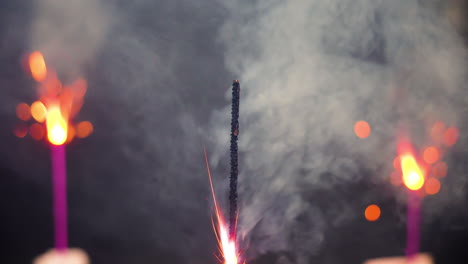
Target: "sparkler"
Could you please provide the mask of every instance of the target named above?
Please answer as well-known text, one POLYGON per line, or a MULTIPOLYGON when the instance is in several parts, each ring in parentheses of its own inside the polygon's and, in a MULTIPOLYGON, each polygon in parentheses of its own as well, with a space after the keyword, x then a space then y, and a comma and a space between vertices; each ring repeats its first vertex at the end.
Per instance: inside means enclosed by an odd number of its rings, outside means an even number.
MULTIPOLYGON (((211 174, 205 147, 204 152, 206 167, 213 199, 215 208, 215 213, 217 225, 212 219, 213 230, 214 228, 216 238, 218 243, 218 247, 220 251, 222 259, 218 258, 224 264, 238 264, 240 253, 237 252, 236 240, 235 237, 230 237, 228 231, 228 226, 227 226, 217 202, 216 196, 214 191, 211 174)), ((237 225, 237 215, 236 220, 234 224, 237 225)))
POLYGON ((236 231, 237 209, 237 197, 238 199, 237 190, 238 166, 238 147, 237 143, 239 132, 239 105, 240 89, 240 85, 238 80, 234 80, 232 86, 232 92, 231 133, 230 151, 231 159, 230 187, 230 191, 229 198, 230 204, 229 227, 229 234, 231 239, 236 239, 236 231))
POLYGON ((407 219, 407 243, 406 254, 408 258, 412 259, 419 251, 419 239, 420 209, 421 199, 416 191, 420 190, 423 187, 425 179, 425 175, 424 171, 417 161, 409 144, 401 143, 399 147, 399 152, 401 168, 403 176, 403 182, 408 189, 407 219))
POLYGON ((238 264, 240 261, 240 257, 241 253, 238 250, 236 242, 237 238, 236 232, 238 216, 237 199, 238 158, 238 147, 237 143, 239 132, 239 106, 240 86, 239 81, 234 80, 232 86, 232 109, 230 150, 231 166, 230 176, 229 209, 229 222, 226 224, 217 201, 213 186, 212 179, 205 147, 204 149, 204 153, 208 176, 213 199, 215 208, 216 222, 212 219, 213 227, 218 244, 219 249, 221 254, 221 258, 217 258, 224 264, 238 264))
MULTIPOLYGON (((86 91, 86 81, 79 79, 69 86, 63 86, 57 75, 54 71, 47 68, 43 55, 38 51, 31 53, 28 59, 28 64, 31 75, 39 84, 39 100, 33 103, 30 108, 31 116, 40 124, 31 125, 31 133, 33 132, 32 128, 35 127, 42 129, 41 123, 45 122, 45 129, 47 133, 47 140, 50 144, 52 169, 53 199, 54 229, 54 233, 55 249, 45 254, 36 260, 37 263, 54 263, 59 260, 66 261, 66 263, 88 263, 87 257, 84 252, 77 250, 68 250, 67 213, 66 171, 65 144, 71 141, 76 133, 80 135, 89 135, 92 130, 92 125, 88 121, 84 126, 78 123, 79 132, 74 128, 70 121, 78 112, 82 105, 84 95, 86 91)), ((36 135, 30 134, 36 139, 42 139, 42 134, 36 135)))

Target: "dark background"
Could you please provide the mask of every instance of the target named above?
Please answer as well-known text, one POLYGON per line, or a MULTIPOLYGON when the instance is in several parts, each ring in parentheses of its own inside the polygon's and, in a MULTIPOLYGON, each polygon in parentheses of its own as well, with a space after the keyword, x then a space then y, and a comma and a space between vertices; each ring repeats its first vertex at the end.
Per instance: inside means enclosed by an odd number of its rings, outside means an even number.
MULTIPOLYGON (((78 120, 91 120, 96 129, 89 138, 72 142, 67 148, 70 247, 86 249, 93 263, 215 263, 216 243, 210 223, 210 193, 204 166, 202 146, 207 143, 208 153, 214 146, 198 130, 210 128, 212 111, 226 106, 229 102, 225 95, 232 80, 240 78, 226 69, 224 45, 218 39, 219 29, 228 13, 218 1, 197 4, 190 1, 177 0, 164 3, 115 1, 107 3, 126 18, 117 20, 93 57, 80 66, 90 88, 78 120)), ((0 6, 0 203, 1 216, 0 225, 1 246, 0 263, 27 263, 53 246, 49 150, 45 142, 38 142, 28 137, 21 139, 14 137, 12 130, 16 123, 15 106, 20 102, 33 102, 35 98, 34 83, 23 70, 21 60, 30 47, 30 26, 33 21, 34 1, 3 1, 0 6)), ((360 215, 327 228, 319 250, 306 259, 307 263, 359 263, 369 258, 404 254, 405 225, 401 218, 406 209, 395 196, 395 189, 386 181, 372 179, 373 171, 363 164, 357 173, 367 176, 352 182, 337 182, 333 184, 333 192, 305 183, 299 191, 308 202, 323 211, 323 221, 330 222, 337 215, 327 215, 327 209, 334 210, 346 206, 360 215), (380 204, 382 216, 378 222, 367 222, 360 214, 368 203, 380 204)), ((468 192, 456 178, 468 176, 467 147, 459 143, 446 155, 451 164, 457 164, 457 175, 451 175, 444 180, 442 192, 459 191, 457 202, 443 204, 436 217, 425 218, 422 233, 422 251, 433 253, 438 263, 467 263, 468 219, 466 201, 468 192)), ((298 263, 294 253, 285 251, 256 254, 248 263, 298 263)), ((215 168, 218 179, 215 184, 223 184, 222 176, 228 173, 227 160, 215 168)), ((314 223, 306 216, 297 218, 297 225, 306 228, 314 223)), ((427 198, 423 212, 437 203, 438 195, 427 198)), ((371 59, 384 64, 385 59, 376 52, 371 59)), ((459 34, 464 37, 467 28, 463 22, 458 27, 459 34)), ((287 238, 300 244, 301 233, 287 238)), ((467 121, 459 124, 460 131, 468 131, 467 121)), ((465 15, 464 1, 455 1, 465 15)), ((253 234, 250 243, 263 239, 253 234)))

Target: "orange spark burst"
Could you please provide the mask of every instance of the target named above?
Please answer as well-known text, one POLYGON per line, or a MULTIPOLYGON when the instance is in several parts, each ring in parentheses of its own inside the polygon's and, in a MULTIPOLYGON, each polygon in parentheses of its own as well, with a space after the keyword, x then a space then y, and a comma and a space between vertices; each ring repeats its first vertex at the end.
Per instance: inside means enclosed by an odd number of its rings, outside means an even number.
POLYGON ((52 105, 49 109, 47 116, 46 123, 48 140, 55 145, 61 145, 66 142, 67 137, 67 133, 68 127, 67 122, 62 115, 59 105, 52 105))
MULTIPOLYGON (((75 131, 74 126, 70 122, 78 113, 83 103, 83 98, 87 89, 87 84, 85 80, 79 79, 67 86, 63 85, 55 71, 47 68, 43 55, 37 51, 30 54, 28 62, 30 71, 34 79, 40 83, 38 92, 40 99, 32 104, 30 108, 26 105, 20 104, 16 112, 26 113, 39 123, 46 122, 47 138, 50 143, 54 145, 60 145, 65 144, 71 141, 75 135, 75 131)), ((78 125, 81 129, 78 134, 82 139, 92 133, 93 127, 90 122, 85 122, 78 125)), ((29 119, 25 113, 17 116, 23 120, 29 119)))
POLYGON ((214 220, 212 218, 212 223, 215 234, 222 259, 219 260, 224 264, 238 264, 240 257, 240 253, 238 253, 235 237, 230 239, 227 225, 222 215, 218 206, 212 182, 212 180, 206 149, 204 148, 205 159, 209 181, 213 199, 214 202, 216 219, 218 225, 217 226, 214 220))

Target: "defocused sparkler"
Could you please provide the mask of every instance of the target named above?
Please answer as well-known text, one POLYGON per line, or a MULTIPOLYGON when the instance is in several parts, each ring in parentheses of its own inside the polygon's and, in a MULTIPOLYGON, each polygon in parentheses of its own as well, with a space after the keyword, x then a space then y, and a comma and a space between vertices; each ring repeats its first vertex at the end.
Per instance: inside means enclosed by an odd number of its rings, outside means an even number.
POLYGON ((418 163, 415 157, 412 147, 409 143, 400 143, 399 148, 399 154, 401 167, 403 178, 403 182, 408 189, 407 219, 407 244, 406 253, 407 257, 412 258, 419 252, 419 241, 420 207, 420 198, 417 192, 423 187, 425 179, 424 171, 418 163))
MULTIPOLYGON (((55 251, 48 253, 52 256, 56 253, 64 254, 71 260, 66 263, 72 263, 76 258, 72 253, 68 253, 67 212, 66 179, 66 171, 65 144, 71 141, 75 135, 72 132, 76 130, 73 126, 70 121, 79 111, 82 105, 84 96, 86 91, 86 81, 79 79, 69 86, 63 86, 56 73, 52 70, 47 68, 43 55, 40 52, 36 51, 30 54, 27 61, 31 75, 39 84, 39 100, 33 103, 30 107, 23 103, 18 105, 17 110, 17 114, 21 120, 26 121, 32 116, 38 123, 31 125, 30 130, 31 136, 35 139, 39 140, 43 138, 42 130, 44 126, 40 124, 45 122, 45 128, 48 142, 50 143, 52 167, 53 197, 54 229, 55 251), (25 109, 30 112, 28 117, 25 113, 25 109)), ((88 260, 75 262, 78 263, 84 263, 88 260)), ((48 257, 46 259, 55 259, 55 257, 48 257)))

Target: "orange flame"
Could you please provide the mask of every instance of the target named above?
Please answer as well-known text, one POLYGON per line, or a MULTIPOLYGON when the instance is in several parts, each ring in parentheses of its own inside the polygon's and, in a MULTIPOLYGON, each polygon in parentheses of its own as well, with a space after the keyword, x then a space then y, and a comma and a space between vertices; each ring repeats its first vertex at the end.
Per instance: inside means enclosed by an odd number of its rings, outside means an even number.
POLYGON ((240 253, 238 253, 235 239, 229 237, 228 227, 222 215, 218 206, 212 182, 212 179, 206 152, 206 150, 204 147, 204 152, 206 165, 213 199, 214 202, 216 218, 218 226, 217 227, 213 219, 212 222, 213 227, 222 259, 218 259, 224 264, 239 264, 240 253))
POLYGON ((421 189, 424 184, 425 179, 424 178, 422 171, 415 159, 411 154, 407 153, 408 154, 403 154, 400 159, 401 159, 401 166, 403 174, 403 181, 407 188, 415 191, 421 189))
MULTIPOLYGON (((29 113, 38 122, 46 122, 47 134, 47 138, 51 144, 60 145, 70 142, 74 136, 73 129, 73 125, 68 122, 77 114, 83 104, 83 98, 86 92, 87 84, 85 80, 79 79, 68 86, 64 86, 58 77, 55 71, 51 70, 47 70, 46 64, 43 56, 40 52, 36 51, 29 55, 29 67, 32 75, 35 80, 41 83, 39 93, 40 100, 33 103, 29 113)), ((82 137, 85 137, 92 133, 92 124, 87 122, 81 132, 82 137)))
POLYGON ((58 105, 52 105, 49 109, 46 120, 47 134, 48 139, 52 144, 56 145, 60 145, 64 144, 67 138, 67 134, 68 126, 66 121, 63 117, 58 105))

